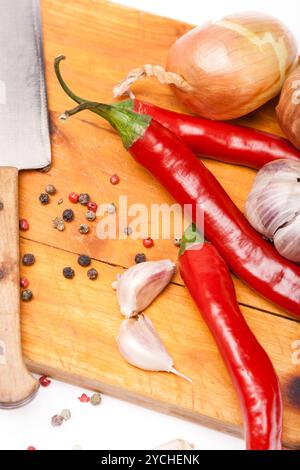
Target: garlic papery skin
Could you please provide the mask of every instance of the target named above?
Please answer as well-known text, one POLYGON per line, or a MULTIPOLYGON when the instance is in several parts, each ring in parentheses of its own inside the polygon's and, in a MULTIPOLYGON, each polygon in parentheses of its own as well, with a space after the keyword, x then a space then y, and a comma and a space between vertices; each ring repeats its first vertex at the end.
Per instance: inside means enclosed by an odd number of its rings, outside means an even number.
POLYGON ((274 242, 274 246, 282 256, 292 261, 300 262, 300 162, 292 160, 278 160, 267 164, 257 173, 251 192, 250 191, 245 207, 245 215, 252 226, 260 233, 274 242))
POLYGON ((150 261, 137 264, 128 269, 118 277, 113 286, 116 290, 118 300, 121 312, 125 317, 129 318, 136 315, 147 307, 169 283, 175 271, 175 264, 169 260, 161 260, 159 261, 150 261))
POLYGON ((136 317, 126 319, 122 321, 117 339, 118 349, 125 360, 130 364, 138 368, 148 371, 161 371, 173 373, 191 382, 192 381, 180 373, 173 367, 173 360, 155 329, 150 319, 145 314, 140 314, 136 317))
POLYGON ((154 448, 153 450, 192 450, 196 447, 194 445, 182 439, 175 439, 168 442, 154 448))

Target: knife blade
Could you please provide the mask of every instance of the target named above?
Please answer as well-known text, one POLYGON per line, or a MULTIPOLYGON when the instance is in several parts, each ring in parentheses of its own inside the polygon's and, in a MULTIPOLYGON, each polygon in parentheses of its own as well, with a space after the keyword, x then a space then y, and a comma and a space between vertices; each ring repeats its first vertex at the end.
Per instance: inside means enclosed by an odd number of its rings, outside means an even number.
POLYGON ((0 408, 16 408, 30 401, 36 395, 38 383, 27 370, 22 356, 20 325, 19 253, 18 181, 18 170, 41 168, 51 163, 51 157, 46 94, 44 73, 39 0, 0 0, 0 52, 1 56, 0 73, 0 408))

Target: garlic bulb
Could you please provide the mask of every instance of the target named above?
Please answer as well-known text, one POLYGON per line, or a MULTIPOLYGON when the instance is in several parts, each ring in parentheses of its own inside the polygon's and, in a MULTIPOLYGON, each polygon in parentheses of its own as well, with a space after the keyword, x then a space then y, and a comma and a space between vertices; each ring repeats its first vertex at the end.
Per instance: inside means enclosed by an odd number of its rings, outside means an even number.
POLYGON ((162 260, 158 261, 150 261, 137 264, 133 266, 117 277, 116 281, 112 284, 116 291, 121 313, 128 318, 137 314, 145 309, 169 283, 175 271, 175 264, 169 260, 162 260))
POLYGON ((288 77, 283 86, 280 98, 279 103, 276 109, 277 118, 282 129, 290 141, 298 148, 300 148, 300 66, 298 66, 288 77))
POLYGON ((143 370, 152 371, 161 371, 170 372, 183 378, 191 382, 191 380, 184 376, 173 367, 173 360, 153 326, 151 320, 142 313, 136 317, 123 320, 118 334, 117 341, 118 348, 121 354, 128 363, 143 370))
POLYGON ((266 164, 257 174, 251 191, 247 199, 245 207, 245 214, 251 225, 260 233, 274 242, 275 247, 281 255, 288 259, 296 262, 300 262, 300 162, 292 160, 279 160, 266 164))
POLYGON ((196 447, 194 445, 182 439, 175 439, 159 446, 156 447, 152 450, 192 450, 196 447))

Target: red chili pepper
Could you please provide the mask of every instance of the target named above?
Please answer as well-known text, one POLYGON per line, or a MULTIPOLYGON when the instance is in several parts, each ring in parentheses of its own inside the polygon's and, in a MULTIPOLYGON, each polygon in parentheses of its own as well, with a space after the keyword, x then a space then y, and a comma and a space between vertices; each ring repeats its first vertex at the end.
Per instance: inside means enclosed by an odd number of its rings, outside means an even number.
MULTIPOLYGON (((184 143, 165 127, 154 120, 149 116, 136 114, 130 111, 119 109, 113 106, 89 102, 85 102, 73 110, 65 113, 64 117, 75 114, 85 109, 90 109, 109 121, 119 133, 125 146, 139 163, 149 170, 181 205, 189 205, 193 208, 192 218, 196 223, 196 216, 200 205, 204 208, 205 235, 215 246, 225 260, 232 271, 259 293, 276 304, 300 318, 300 268, 291 262, 281 257, 271 244, 263 239, 251 226, 212 174, 184 143)), ((59 71, 60 58, 56 59, 55 68, 60 82, 65 91, 73 98, 73 95, 64 82, 59 71)))
POLYGON ((203 317, 214 337, 238 395, 243 415, 247 450, 281 450, 282 421, 282 402, 279 382, 270 359, 249 328, 238 306, 233 283, 226 263, 212 244, 198 240, 189 243, 190 235, 186 238, 184 237, 180 252, 179 261, 180 273, 203 317))
POLYGON ((141 114, 146 114, 151 116, 157 121, 182 138, 187 145, 198 155, 206 156, 215 160, 245 166, 256 169, 259 169, 267 163, 279 159, 287 159, 300 160, 300 151, 295 148, 288 140, 273 134, 261 131, 253 128, 231 124, 227 122, 215 121, 179 113, 164 109, 149 103, 134 99, 119 103, 116 107, 131 109, 141 114))

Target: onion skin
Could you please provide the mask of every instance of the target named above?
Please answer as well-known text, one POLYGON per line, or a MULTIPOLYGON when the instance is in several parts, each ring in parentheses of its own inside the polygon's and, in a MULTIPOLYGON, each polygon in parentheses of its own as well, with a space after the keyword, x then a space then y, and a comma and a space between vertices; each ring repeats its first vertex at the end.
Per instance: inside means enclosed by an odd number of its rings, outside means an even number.
POLYGON ((300 150, 300 66, 298 66, 290 75, 285 82, 282 90, 278 106, 276 108, 277 117, 281 128, 291 142, 300 150))
POLYGON ((172 85, 174 91, 181 101, 192 111, 204 117, 217 120, 225 120, 240 117, 256 109, 278 94, 288 73, 296 66, 297 56, 297 49, 296 42, 291 32, 278 20, 268 15, 253 12, 230 15, 217 22, 211 22, 199 27, 195 28, 177 40, 170 49, 167 60, 167 70, 182 76, 192 87, 192 91, 183 91, 172 85))

